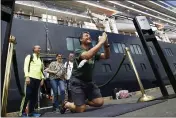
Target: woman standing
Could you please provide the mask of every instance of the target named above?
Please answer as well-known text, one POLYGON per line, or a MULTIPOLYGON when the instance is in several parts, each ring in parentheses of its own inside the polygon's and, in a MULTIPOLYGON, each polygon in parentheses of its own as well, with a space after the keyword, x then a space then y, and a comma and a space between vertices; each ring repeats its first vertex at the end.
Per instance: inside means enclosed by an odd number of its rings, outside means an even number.
POLYGON ((60 112, 59 111, 60 106, 64 103, 65 97, 65 85, 64 81, 66 72, 64 66, 62 59, 62 55, 61 54, 57 54, 56 56, 56 60, 58 61, 51 62, 47 71, 49 74, 50 81, 51 85, 54 95, 54 100, 53 107, 56 112, 60 112), (59 89, 61 98, 61 101, 59 101, 58 94, 59 96, 58 92, 58 88, 59 89))

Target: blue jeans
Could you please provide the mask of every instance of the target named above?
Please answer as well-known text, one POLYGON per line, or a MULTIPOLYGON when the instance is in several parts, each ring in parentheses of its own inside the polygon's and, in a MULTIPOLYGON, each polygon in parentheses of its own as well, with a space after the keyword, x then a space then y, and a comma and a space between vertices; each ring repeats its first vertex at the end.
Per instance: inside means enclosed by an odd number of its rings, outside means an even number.
POLYGON ((57 79, 51 79, 50 81, 52 89, 53 89, 54 97, 54 107, 57 108, 59 107, 59 104, 61 104, 64 102, 65 98, 65 84, 63 80, 57 79), (59 103, 58 94, 59 96, 58 92, 58 88, 60 91, 61 99, 61 103, 60 103, 59 103))

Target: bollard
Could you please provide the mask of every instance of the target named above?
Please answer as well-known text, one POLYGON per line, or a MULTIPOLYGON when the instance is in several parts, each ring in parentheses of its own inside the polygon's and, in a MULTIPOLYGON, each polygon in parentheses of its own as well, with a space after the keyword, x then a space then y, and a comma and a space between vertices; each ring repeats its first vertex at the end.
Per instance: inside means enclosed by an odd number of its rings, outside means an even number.
POLYGON ((144 102, 153 100, 155 98, 153 96, 149 96, 145 94, 145 91, 142 83, 137 70, 132 57, 130 53, 130 51, 128 47, 125 48, 126 53, 131 65, 132 66, 136 76, 138 83, 139 84, 142 95, 138 100, 138 102, 144 102))

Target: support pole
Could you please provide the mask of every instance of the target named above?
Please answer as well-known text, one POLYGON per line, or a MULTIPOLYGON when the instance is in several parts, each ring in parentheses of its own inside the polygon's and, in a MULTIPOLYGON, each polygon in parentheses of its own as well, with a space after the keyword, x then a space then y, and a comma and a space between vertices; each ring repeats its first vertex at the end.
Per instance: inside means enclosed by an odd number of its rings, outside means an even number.
MULTIPOLYGON (((15 4, 15 0, 8 1, 6 0, 2 0, 1 3, 1 7, 5 9, 3 11, 1 8, 1 16, 2 16, 1 20, 3 20, 7 22, 6 30, 5 34, 5 38, 1 40, 4 40, 2 51, 1 58, 1 90, 3 90, 5 73, 5 69, 6 65, 7 57, 8 50, 9 40, 11 29, 13 18, 14 8, 15 4), (11 12, 6 12, 9 11, 11 12)), ((2 97, 2 92, 1 95, 2 97)))
POLYGON ((134 18, 133 21, 137 31, 139 35, 139 37, 143 46, 145 52, 147 56, 150 63, 152 69, 157 81, 158 85, 160 88, 162 95, 165 97, 169 96, 169 95, 163 81, 162 80, 161 76, 158 69, 157 70, 156 64, 152 56, 148 46, 147 43, 147 41, 149 41, 153 40, 154 36, 155 35, 150 35, 154 32, 151 29, 151 28, 145 16, 138 16, 134 18))
POLYGON ((126 53, 131 65, 132 66, 134 71, 139 85, 142 95, 138 100, 138 102, 144 102, 153 100, 155 98, 153 96, 149 96, 145 94, 145 91, 142 83, 137 70, 132 57, 131 55, 128 47, 125 48, 126 53))
POLYGON ((157 40, 153 40, 153 45, 154 45, 159 57, 160 57, 160 60, 168 77, 168 79, 169 79, 175 93, 176 95, 176 78, 175 78, 171 68, 170 67, 166 57, 165 58, 164 52, 163 52, 161 47, 160 46, 159 42, 157 40))
POLYGON ((7 56, 8 54, 7 58, 5 72, 5 77, 3 86, 2 99, 2 107, 1 111, 2 117, 5 117, 6 115, 6 110, 8 97, 8 93, 10 81, 10 75, 11 67, 13 52, 15 40, 15 37, 11 36, 10 35, 10 39, 9 43, 10 41, 9 45, 8 50, 7 56))
POLYGON ((40 109, 40 92, 41 90, 39 86, 38 93, 38 109, 37 109, 39 113, 40 109))

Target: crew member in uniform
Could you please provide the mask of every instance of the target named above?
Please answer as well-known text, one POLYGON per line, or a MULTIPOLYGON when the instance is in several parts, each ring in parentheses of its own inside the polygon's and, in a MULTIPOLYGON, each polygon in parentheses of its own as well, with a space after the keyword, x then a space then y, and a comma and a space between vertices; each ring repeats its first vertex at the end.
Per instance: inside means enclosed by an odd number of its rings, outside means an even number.
POLYGON ((92 48, 90 48, 91 40, 91 38, 89 32, 83 32, 82 34, 81 32, 80 41, 81 47, 75 51, 75 57, 73 69, 72 73, 72 77, 70 80, 70 87, 72 98, 73 103, 69 102, 65 102, 65 104, 63 104, 61 111, 62 114, 65 113, 65 110, 68 109, 74 112, 84 112, 86 109, 86 105, 92 106, 95 107, 101 107, 104 103, 104 101, 100 92, 100 89, 94 83, 92 80, 93 68, 95 61, 97 61, 100 59, 108 59, 110 56, 110 50, 107 38, 107 34, 104 32, 99 38, 98 44, 96 45, 92 48), (103 45, 105 52, 103 53, 98 53, 99 50, 103 45))

